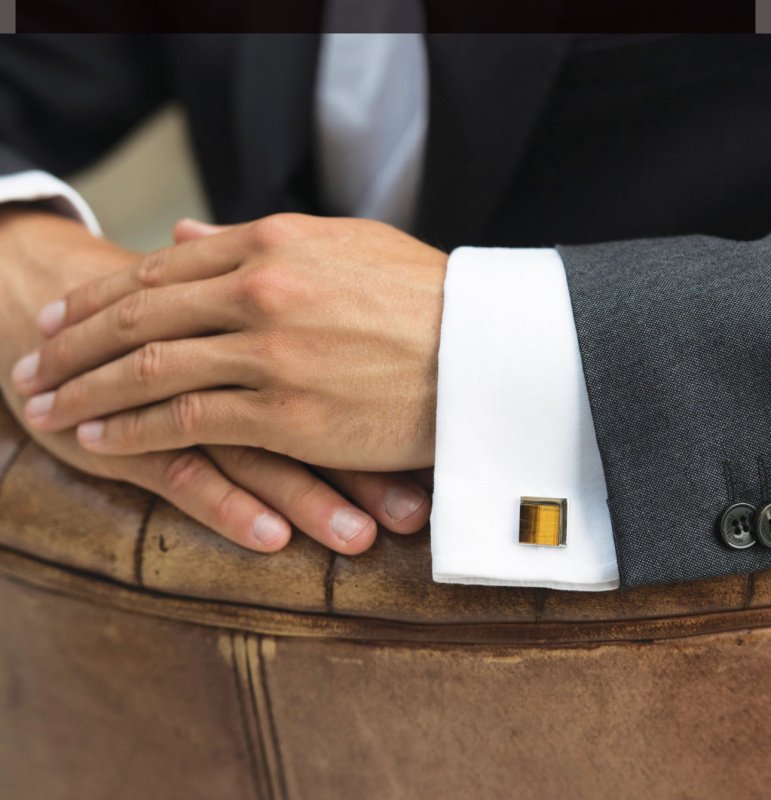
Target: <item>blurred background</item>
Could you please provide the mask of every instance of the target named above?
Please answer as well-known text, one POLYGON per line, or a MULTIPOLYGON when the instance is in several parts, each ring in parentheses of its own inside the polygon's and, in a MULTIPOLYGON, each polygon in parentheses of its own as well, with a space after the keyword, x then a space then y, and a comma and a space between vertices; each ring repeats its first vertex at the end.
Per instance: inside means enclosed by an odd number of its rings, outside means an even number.
POLYGON ((171 242, 171 228, 176 220, 185 215, 210 221, 210 216, 200 178, 193 160, 184 115, 180 108, 172 105, 164 109, 123 140, 108 156, 85 171, 73 176, 64 176, 92 207, 108 237, 128 247, 145 251, 171 242))

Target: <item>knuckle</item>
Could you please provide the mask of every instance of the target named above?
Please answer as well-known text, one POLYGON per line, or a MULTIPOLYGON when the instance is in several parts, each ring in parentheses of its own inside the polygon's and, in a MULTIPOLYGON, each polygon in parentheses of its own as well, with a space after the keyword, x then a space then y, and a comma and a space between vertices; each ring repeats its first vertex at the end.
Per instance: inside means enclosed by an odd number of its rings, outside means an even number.
POLYGON ((287 491, 290 506, 297 509, 304 508, 308 510, 312 508, 316 508, 322 505, 326 506, 326 492, 324 486, 320 480, 309 474, 305 475, 297 476, 291 487, 287 491))
POLYGON ((251 242, 259 246, 267 243, 268 226, 264 225, 268 218, 260 218, 246 224, 243 231, 246 238, 251 242))
POLYGON ((164 471, 164 480, 172 491, 183 491, 199 482, 205 475, 208 466, 205 460, 198 454, 192 451, 185 451, 174 456, 166 465, 164 471))
POLYGON ((240 491, 236 486, 230 486, 217 498, 212 509, 214 516, 218 523, 225 525, 232 521, 237 512, 237 508, 240 491))
POLYGON ((229 447, 228 457, 233 470, 243 475, 250 473, 264 462, 265 458, 265 454, 263 450, 257 448, 239 447, 229 447))
POLYGON ((89 407, 89 400, 93 405, 93 397, 88 391, 82 380, 74 379, 62 385, 56 393, 55 398, 54 409, 58 416, 81 415, 89 407))
POLYGON ((148 386, 157 382, 161 376, 163 344, 159 342, 150 342, 140 348, 131 356, 130 361, 131 376, 135 382, 143 386, 148 386))
POLYGON ((167 265, 169 260, 170 252, 169 248, 161 248, 143 256, 137 265, 136 270, 136 278, 138 283, 143 286, 150 288, 159 286, 164 283, 168 270, 167 265))
POLYGON ((251 269, 251 270, 235 273, 234 294, 234 299, 237 304, 242 307, 247 314, 251 314, 259 303, 261 292, 261 280, 259 270, 251 269))
POLYGON ((253 267, 241 274, 238 279, 237 292, 237 302, 246 307, 248 313, 259 312, 261 316, 277 316, 297 305, 301 292, 297 280, 288 269, 276 264, 265 264, 258 267, 253 267))
POLYGON ((141 436, 142 430, 141 417, 139 412, 134 411, 129 411, 119 416, 116 433, 116 437, 119 443, 125 445, 131 445, 139 441, 141 436))
POLYGON ((122 336, 130 336, 137 328, 142 318, 148 299, 148 294, 147 290, 140 290, 127 297, 118 304, 116 314, 117 314, 116 327, 122 336))
POLYGON ((263 217, 248 224, 247 229, 247 235, 258 245, 271 245, 276 244, 296 235, 305 215, 294 213, 277 213, 263 217))
POLYGON ((103 308, 105 301, 104 286, 102 281, 96 280, 87 284, 81 289, 72 294, 68 299, 67 308, 74 306, 80 306, 80 310, 81 316, 90 316, 103 308))
POLYGON ((172 428, 174 432, 183 436, 190 436, 199 428, 203 419, 203 404, 201 395, 196 392, 186 392, 172 399, 169 408, 172 428))
POLYGON ((75 362, 75 349, 72 337, 68 332, 64 332, 41 348, 40 361, 40 371, 42 375, 45 372, 54 372, 59 373, 66 372, 72 367, 75 362))

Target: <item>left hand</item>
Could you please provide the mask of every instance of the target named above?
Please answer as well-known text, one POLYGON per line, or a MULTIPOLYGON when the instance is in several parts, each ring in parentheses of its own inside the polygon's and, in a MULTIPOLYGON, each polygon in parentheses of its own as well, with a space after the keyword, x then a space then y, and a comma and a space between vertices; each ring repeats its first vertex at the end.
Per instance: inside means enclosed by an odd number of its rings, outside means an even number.
POLYGON ((188 221, 177 225, 178 244, 150 254, 134 267, 76 290, 41 316, 48 333, 61 331, 40 348, 36 376, 15 388, 31 397, 25 408, 30 426, 42 431, 59 431, 80 423, 77 436, 83 447, 102 454, 131 454, 203 444, 239 444, 265 448, 316 465, 343 469, 404 470, 433 464, 437 360, 446 254, 390 226, 370 220, 280 214, 223 230, 188 221))

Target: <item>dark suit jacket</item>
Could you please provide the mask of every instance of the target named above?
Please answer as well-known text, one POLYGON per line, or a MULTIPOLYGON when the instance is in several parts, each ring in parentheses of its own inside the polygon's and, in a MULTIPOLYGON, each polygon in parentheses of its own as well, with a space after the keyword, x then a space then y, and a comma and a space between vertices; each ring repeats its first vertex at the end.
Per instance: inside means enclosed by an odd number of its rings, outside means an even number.
MULTIPOLYGON (((763 37, 431 36, 428 41, 431 101, 428 150, 418 216, 418 236, 447 249, 463 244, 517 246, 562 245, 592 410, 606 477, 622 587, 678 581, 771 568, 771 550, 759 545, 739 551, 725 547, 716 528, 722 509, 738 499, 759 504, 770 491, 764 484, 771 444, 771 240, 763 238, 771 228, 771 41, 763 37)), ((227 223, 280 211, 323 212, 314 181, 311 106, 318 36, 198 36, 173 37, 15 37, 0 50, 0 173, 36 167, 64 175, 87 165, 160 104, 176 98, 188 111, 193 143, 216 216, 227 223)))

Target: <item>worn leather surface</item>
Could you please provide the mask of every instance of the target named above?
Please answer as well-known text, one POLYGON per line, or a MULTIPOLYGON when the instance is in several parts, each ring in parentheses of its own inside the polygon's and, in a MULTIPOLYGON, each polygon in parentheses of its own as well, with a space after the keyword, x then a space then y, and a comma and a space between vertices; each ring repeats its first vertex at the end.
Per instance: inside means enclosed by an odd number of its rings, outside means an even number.
POLYGON ((771 736, 768 670, 771 663, 771 582, 767 573, 622 592, 586 593, 433 585, 427 536, 382 536, 371 552, 356 558, 335 557, 299 533, 281 555, 259 556, 226 542, 139 489, 82 476, 41 452, 0 407, 0 796, 22 800, 166 800, 208 798, 280 800, 386 798, 674 798, 766 798, 771 736))
POLYGON ((328 613, 414 622, 453 623, 617 620, 713 613, 771 604, 771 573, 733 576, 667 586, 652 586, 628 592, 575 593, 546 590, 435 585, 431 579, 428 532, 412 537, 397 536, 382 532, 374 549, 355 558, 336 556, 297 531, 287 549, 275 555, 259 555, 226 541, 145 492, 134 487, 84 476, 50 457, 22 433, 7 411, 0 405, 0 546, 157 592, 294 611, 328 613))
POLYGON ((386 798, 601 799, 767 797, 769 738, 767 681, 771 636, 769 628, 639 642, 524 646, 355 641, 321 635, 268 636, 255 631, 169 619, 72 595, 62 587, 41 587, 23 570, 0 575, 0 796, 24 800, 227 798, 231 800, 386 798))

